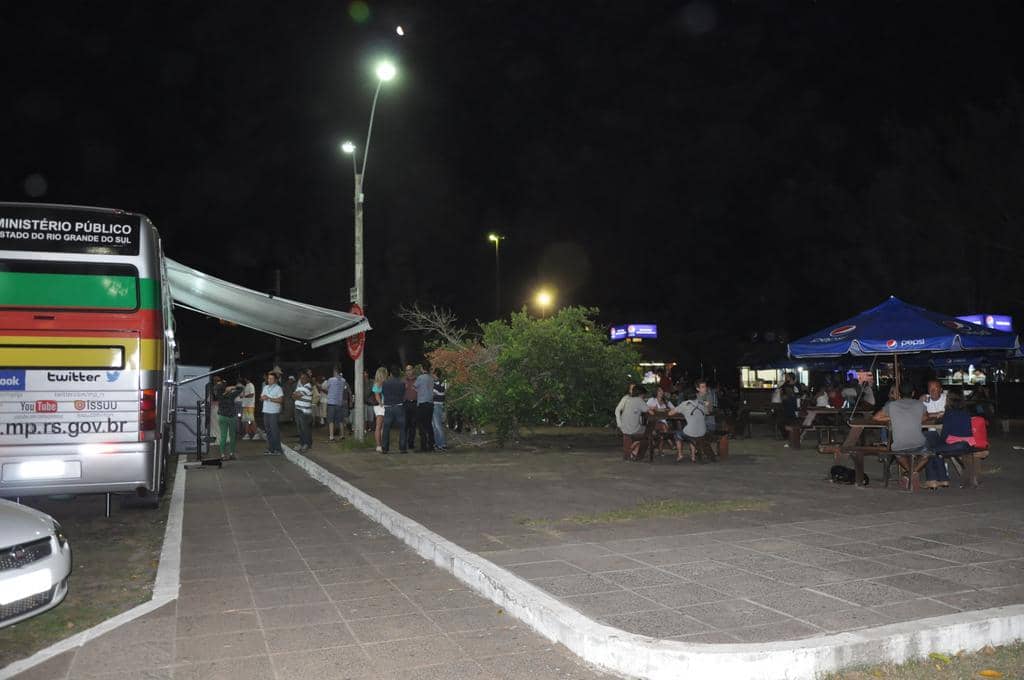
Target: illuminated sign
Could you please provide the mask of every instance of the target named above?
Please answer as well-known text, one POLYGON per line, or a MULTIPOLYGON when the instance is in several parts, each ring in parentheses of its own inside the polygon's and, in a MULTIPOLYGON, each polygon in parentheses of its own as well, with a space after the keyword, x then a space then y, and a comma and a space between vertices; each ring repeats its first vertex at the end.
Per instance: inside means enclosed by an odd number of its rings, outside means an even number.
POLYGON ((611 326, 609 333, 610 340, 615 341, 619 341, 629 339, 657 339, 658 335, 658 329, 657 324, 630 324, 626 325, 611 326))
POLYGON ((973 314, 975 315, 958 316, 957 319, 992 329, 1008 332, 1013 332, 1012 317, 1004 315, 982 314, 973 314))

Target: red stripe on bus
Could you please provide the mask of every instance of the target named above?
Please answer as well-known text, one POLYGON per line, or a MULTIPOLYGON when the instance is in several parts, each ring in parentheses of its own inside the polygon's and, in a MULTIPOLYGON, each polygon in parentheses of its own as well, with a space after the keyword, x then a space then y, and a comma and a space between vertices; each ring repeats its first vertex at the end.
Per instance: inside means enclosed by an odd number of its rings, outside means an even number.
POLYGON ((98 334, 114 332, 139 331, 142 339, 159 339, 163 337, 162 314, 157 310, 142 310, 130 313, 80 312, 52 311, 29 311, 7 310, 3 315, 0 332, 7 333, 15 332, 20 335, 47 335, 61 337, 83 336, 83 331, 98 334))

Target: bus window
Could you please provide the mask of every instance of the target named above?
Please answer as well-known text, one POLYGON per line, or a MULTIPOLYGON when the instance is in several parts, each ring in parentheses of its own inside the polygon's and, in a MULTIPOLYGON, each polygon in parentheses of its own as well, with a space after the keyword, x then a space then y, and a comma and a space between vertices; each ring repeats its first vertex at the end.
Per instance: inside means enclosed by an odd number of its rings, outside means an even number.
POLYGON ((34 309, 80 311, 130 312, 139 309, 139 282, 138 271, 134 266, 121 264, 93 264, 49 261, 41 262, 7 260, 0 262, 0 308, 34 309))

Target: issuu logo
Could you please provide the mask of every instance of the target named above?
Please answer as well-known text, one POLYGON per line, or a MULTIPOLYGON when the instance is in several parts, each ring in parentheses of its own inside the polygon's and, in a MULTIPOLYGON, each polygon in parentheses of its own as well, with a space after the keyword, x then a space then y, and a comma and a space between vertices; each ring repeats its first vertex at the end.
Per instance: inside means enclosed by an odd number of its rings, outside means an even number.
POLYGON ((25 370, 0 370, 0 391, 24 391, 25 387, 25 370))

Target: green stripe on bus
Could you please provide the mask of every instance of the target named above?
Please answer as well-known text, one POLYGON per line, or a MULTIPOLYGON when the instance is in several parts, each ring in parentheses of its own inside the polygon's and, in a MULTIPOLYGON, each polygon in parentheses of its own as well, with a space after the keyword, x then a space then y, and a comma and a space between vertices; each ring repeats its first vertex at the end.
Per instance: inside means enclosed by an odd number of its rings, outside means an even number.
POLYGON ((105 309, 135 309, 138 303, 144 309, 155 308, 156 288, 155 281, 144 279, 138 282, 134 277, 126 276, 9 272, 0 272, 0 306, 43 307, 79 307, 105 309))

